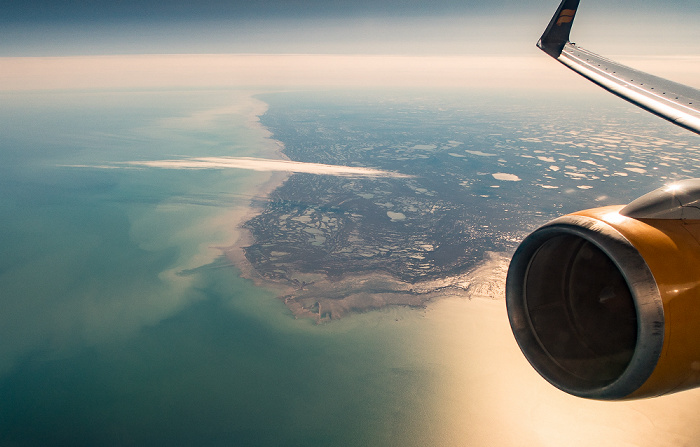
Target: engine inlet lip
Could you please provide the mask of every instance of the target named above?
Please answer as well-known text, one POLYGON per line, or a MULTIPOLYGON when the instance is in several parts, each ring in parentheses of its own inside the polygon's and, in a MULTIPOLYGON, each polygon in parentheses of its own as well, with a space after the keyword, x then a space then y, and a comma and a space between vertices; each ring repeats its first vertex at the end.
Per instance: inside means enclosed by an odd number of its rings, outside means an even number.
POLYGON ((554 386, 570 394, 586 398, 606 400, 623 399, 641 387, 655 369, 662 350, 664 338, 664 313, 662 299, 654 277, 640 253, 620 232, 605 222, 586 216, 568 215, 559 218, 541 227, 527 237, 518 248, 513 256, 508 272, 506 284, 506 305, 511 327, 522 352, 539 374, 554 386), (637 319, 637 340, 632 358, 623 373, 611 383, 603 386, 581 386, 564 383, 551 372, 553 362, 538 340, 530 321, 526 306, 525 286, 528 269, 533 257, 546 241, 558 235, 574 235, 592 243, 614 262, 628 286, 634 301, 637 319))

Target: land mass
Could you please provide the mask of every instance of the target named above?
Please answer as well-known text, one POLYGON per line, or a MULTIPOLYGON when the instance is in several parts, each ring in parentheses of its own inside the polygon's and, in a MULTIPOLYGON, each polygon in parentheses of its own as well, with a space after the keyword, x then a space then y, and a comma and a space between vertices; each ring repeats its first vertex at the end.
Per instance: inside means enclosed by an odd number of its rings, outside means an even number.
POLYGON ((502 297, 508 260, 519 222, 500 218, 499 209, 483 205, 486 195, 474 193, 492 187, 494 176, 481 174, 488 186, 465 184, 464 166, 456 166, 450 153, 465 145, 431 128, 420 128, 404 121, 379 123, 362 115, 340 116, 298 106, 285 108, 272 107, 260 118, 263 124, 281 144, 283 156, 295 161, 373 167, 408 174, 402 178, 354 178, 328 175, 292 174, 271 192, 256 214, 243 224, 249 236, 239 251, 232 250, 229 255, 239 266, 246 276, 279 289, 280 295, 295 315, 312 317, 318 321, 339 318, 351 311, 362 311, 394 304, 420 306, 442 295, 478 296, 498 299, 502 297))

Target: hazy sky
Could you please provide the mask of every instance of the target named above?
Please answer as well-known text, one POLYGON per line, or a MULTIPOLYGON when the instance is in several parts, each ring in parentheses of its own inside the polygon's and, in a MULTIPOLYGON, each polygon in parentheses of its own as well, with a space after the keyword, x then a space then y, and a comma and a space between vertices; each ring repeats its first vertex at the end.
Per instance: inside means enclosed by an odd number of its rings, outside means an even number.
MULTIPOLYGON (((294 87, 303 86, 404 87, 510 88, 589 89, 588 83, 555 66, 534 46, 558 5, 559 0, 536 0, 493 2, 470 0, 387 0, 332 0, 186 1, 142 2, 135 0, 73 0, 37 1, 0 0, 0 91, 63 88, 114 88, 227 86, 294 87), (145 59, 140 55, 162 55, 145 59), (111 58, 82 58, 97 55, 111 58)), ((571 40, 594 51, 670 79, 695 86, 700 67, 700 32, 692 19, 700 16, 700 2, 648 0, 621 0, 611 5, 604 0, 581 0, 571 40)))
MULTIPOLYGON (((480 0, 434 0, 430 1, 408 0, 259 0, 255 1, 230 0, 200 0, 195 2, 188 0, 151 1, 135 0, 91 0, 55 0, 33 1, 2 0, 0 4, 3 11, 1 23, 21 23, 58 22, 81 23, 88 21, 107 22, 140 21, 151 22, 173 20, 187 21, 195 19, 251 19, 275 17, 288 18, 320 18, 358 16, 378 16, 382 17, 409 16, 423 17, 428 16, 478 14, 497 15, 521 14, 525 11, 542 8, 553 9, 557 0, 535 0, 495 2, 484 2, 480 0)), ((594 7, 604 6, 609 9, 643 11, 650 13, 663 9, 673 11, 699 11, 700 7, 696 3, 678 0, 627 0, 618 2, 613 6, 603 0, 587 0, 583 3, 594 7)))
MULTIPOLYGON (((492 2, 469 0, 435 0, 431 1, 401 0, 262 0, 258 1, 178 0, 151 2, 133 0, 115 1, 102 0, 86 1, 71 0, 37 1, 0 0, 0 56, 12 56, 165 53, 346 53, 359 54, 509 54, 529 51, 557 6, 559 0, 539 0, 492 2)), ((659 53, 671 46, 675 53, 694 54, 699 40, 694 21, 687 18, 700 14, 700 3, 677 0, 622 0, 613 4, 602 0, 582 0, 575 32, 605 53, 627 51, 632 54, 659 53)))

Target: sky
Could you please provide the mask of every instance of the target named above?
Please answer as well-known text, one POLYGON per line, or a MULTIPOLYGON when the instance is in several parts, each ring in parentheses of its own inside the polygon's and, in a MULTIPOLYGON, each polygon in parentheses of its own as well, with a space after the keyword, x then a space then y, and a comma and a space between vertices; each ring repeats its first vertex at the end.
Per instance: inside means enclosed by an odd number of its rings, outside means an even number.
MULTIPOLYGON (((150 2, 133 0, 115 1, 100 0, 90 1, 65 0, 28 2, 15 0, 0 0, 0 56, 64 56, 68 55, 221 53, 406 54, 510 54, 531 48, 557 6, 558 0, 540 0, 493 2, 469 0, 437 0, 433 1, 399 0, 285 0, 229 1, 206 0, 195 2, 180 0, 150 2)), ((625 0, 611 4, 602 0, 584 0, 579 10, 581 26, 576 26, 577 33, 609 52, 630 51, 634 54, 659 53, 672 45, 675 53, 692 54, 699 48, 694 23, 686 18, 700 12, 700 4, 694 2, 647 0, 625 0)))
MULTIPOLYGON (((524 11, 550 5, 550 1, 536 0, 500 2, 485 2, 477 0, 435 0, 430 2, 415 0, 338 0, 334 1, 320 0, 272 0, 242 1, 202 0, 195 2, 184 0, 174 0, 154 2, 139 0, 124 0, 120 1, 100 0, 85 1, 75 0, 50 0, 27 2, 15 0, 3 0, 0 4, 3 9, 2 23, 44 23, 55 22, 78 23, 89 21, 99 22, 150 21, 187 21, 195 19, 253 19, 274 17, 289 18, 328 18, 353 16, 357 17, 378 16, 383 17, 408 16, 434 16, 480 14, 520 14, 524 11)), ((661 6, 666 10, 679 11, 700 10, 697 4, 676 0, 667 0, 662 3, 657 0, 627 0, 611 5, 603 0, 588 0, 584 3, 630 12, 631 8, 648 13, 658 12, 661 6)))
MULTIPOLYGON (((79 88, 225 87, 242 86, 283 88, 292 87, 408 87, 534 89, 590 89, 587 82, 559 69, 534 46, 558 4, 558 0, 487 2, 468 0, 437 0, 429 2, 410 0, 369 1, 328 0, 189 1, 142 2, 134 0, 114 1, 34 1, 0 0, 0 91, 79 88)), ((611 4, 601 0, 581 0, 571 40, 598 53, 654 74, 697 87, 697 75, 700 71, 700 31, 688 17, 700 14, 700 2, 625 0, 611 4)))

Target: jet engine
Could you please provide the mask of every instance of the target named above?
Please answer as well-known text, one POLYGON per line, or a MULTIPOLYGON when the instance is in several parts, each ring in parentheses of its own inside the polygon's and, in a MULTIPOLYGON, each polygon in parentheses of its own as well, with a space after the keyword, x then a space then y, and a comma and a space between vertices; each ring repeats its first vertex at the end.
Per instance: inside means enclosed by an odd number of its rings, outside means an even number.
POLYGON ((523 241, 513 256, 507 276, 506 301, 511 327, 521 350, 532 365, 547 381, 564 391, 577 396, 605 400, 631 399, 655 396, 700 386, 700 179, 693 179, 658 189, 624 206, 605 207, 573 213, 559 218, 537 229, 523 241))

